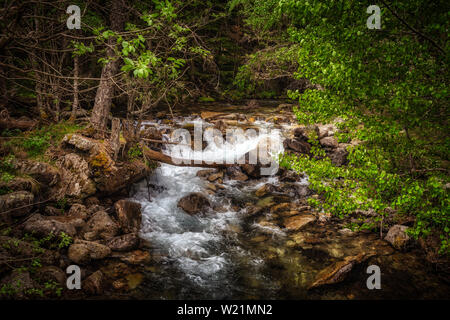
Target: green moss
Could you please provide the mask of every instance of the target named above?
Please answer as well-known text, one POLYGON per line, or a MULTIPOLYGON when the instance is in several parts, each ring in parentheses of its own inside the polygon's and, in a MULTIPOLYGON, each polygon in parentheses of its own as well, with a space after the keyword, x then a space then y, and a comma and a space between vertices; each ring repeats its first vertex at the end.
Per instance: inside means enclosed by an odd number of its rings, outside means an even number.
POLYGON ((198 100, 198 102, 215 102, 215 99, 211 97, 199 97, 198 100))
POLYGON ((73 133, 81 129, 82 127, 76 124, 69 122, 61 122, 61 123, 44 126, 38 129, 22 133, 9 141, 5 144, 17 151, 25 151, 30 158, 42 158, 49 147, 59 144, 62 139, 66 134, 73 133))
POLYGON ((108 155, 104 152, 99 152, 94 156, 90 159, 89 163, 91 167, 95 170, 96 175, 103 173, 101 172, 109 172, 110 170, 110 161, 108 155))

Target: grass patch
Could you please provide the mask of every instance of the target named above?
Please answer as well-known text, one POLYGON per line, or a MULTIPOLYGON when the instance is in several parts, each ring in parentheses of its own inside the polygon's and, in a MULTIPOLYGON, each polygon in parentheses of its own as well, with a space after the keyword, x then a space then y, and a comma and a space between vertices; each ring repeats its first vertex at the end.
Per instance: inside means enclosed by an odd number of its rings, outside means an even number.
MULTIPOLYGON (((15 136, 5 144, 10 146, 14 150, 26 152, 29 158, 38 158, 42 157, 50 146, 59 144, 63 137, 67 134, 73 133, 83 128, 82 126, 68 122, 61 122, 61 123, 45 126, 38 129, 22 133, 15 136)), ((11 136, 12 132, 3 132, 4 136, 11 136)))

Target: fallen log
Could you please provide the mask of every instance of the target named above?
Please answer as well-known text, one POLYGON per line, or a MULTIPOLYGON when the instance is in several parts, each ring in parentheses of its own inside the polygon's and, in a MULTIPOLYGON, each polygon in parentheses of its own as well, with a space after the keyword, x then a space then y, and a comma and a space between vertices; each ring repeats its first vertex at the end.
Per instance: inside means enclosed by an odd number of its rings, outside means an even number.
POLYGON ((32 129, 32 128, 36 126, 37 122, 38 121, 26 119, 17 119, 9 118, 7 119, 0 119, 0 129, 18 129, 23 131, 32 129))
POLYGON ((142 141, 140 144, 143 151, 144 156, 149 160, 151 160, 168 164, 176 166, 193 167, 212 168, 222 168, 231 167, 235 165, 235 164, 208 163, 204 162, 200 163, 194 163, 194 160, 187 161, 186 159, 176 159, 157 151, 155 151, 146 146, 142 141))

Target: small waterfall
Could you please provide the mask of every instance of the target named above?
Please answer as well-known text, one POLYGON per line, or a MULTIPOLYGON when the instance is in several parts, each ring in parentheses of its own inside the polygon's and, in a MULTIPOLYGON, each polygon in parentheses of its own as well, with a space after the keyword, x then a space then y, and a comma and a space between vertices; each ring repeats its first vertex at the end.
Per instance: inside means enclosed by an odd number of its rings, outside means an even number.
MULTIPOLYGON (((175 281, 175 273, 179 275, 179 280, 185 286, 190 286, 195 290, 199 288, 212 294, 216 298, 227 297, 229 288, 233 281, 235 264, 233 262, 234 257, 249 254, 239 246, 238 242, 229 231, 230 226, 239 227, 242 222, 240 211, 234 211, 230 202, 223 194, 208 195, 212 203, 220 203, 222 210, 206 215, 191 216, 176 206, 179 200, 191 192, 204 192, 206 182, 195 175, 202 168, 178 167, 166 164, 161 164, 152 175, 149 182, 154 187, 151 191, 151 200, 148 199, 147 181, 143 181, 136 185, 135 192, 133 198, 141 204, 143 215, 141 237, 149 241, 153 247, 158 249, 164 257, 169 273, 164 280, 168 283, 175 281)), ((281 135, 279 131, 273 131, 268 134, 255 137, 250 137, 219 145, 208 141, 208 145, 203 154, 203 160, 213 161, 221 158, 225 147, 230 157, 229 151, 233 149, 232 157, 239 157, 250 151, 263 139, 269 138, 281 140, 281 135)), ((187 145, 180 149, 184 156, 191 155, 191 159, 199 159, 199 154, 192 151, 187 145)), ((235 181, 224 181, 225 191, 233 192, 235 181)), ((266 181, 276 182, 277 177, 267 177, 255 186, 259 186, 266 181)), ((169 154, 176 145, 168 145, 164 153, 169 154)), ((253 262, 256 266, 261 264, 261 259, 254 257, 253 262)))

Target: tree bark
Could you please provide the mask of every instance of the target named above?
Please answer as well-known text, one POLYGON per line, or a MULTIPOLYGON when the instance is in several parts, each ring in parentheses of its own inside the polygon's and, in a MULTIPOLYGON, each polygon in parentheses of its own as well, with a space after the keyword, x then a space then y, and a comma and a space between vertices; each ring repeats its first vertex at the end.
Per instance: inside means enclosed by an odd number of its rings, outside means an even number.
POLYGON ((194 162, 193 160, 186 163, 186 161, 182 159, 175 159, 169 156, 157 151, 155 151, 149 148, 143 143, 140 143, 144 154, 147 159, 172 165, 176 166, 189 167, 215 168, 223 168, 235 166, 237 164, 227 164, 207 163, 203 162, 199 164, 194 162))
MULTIPOLYGON (((117 73, 119 64, 114 52, 114 48, 116 44, 116 40, 115 37, 108 37, 108 44, 107 51, 108 62, 103 66, 99 88, 97 90, 93 109, 90 121, 93 127, 94 128, 104 132, 107 129, 108 119, 115 90, 113 78, 117 73)), ((123 31, 123 27, 125 20, 124 7, 125 5, 122 0, 113 0, 110 16, 110 20, 111 30, 117 32, 123 31)))
POLYGON ((78 55, 74 55, 74 89, 73 98, 72 111, 71 115, 70 120, 75 120, 77 116, 78 107, 79 103, 79 91, 78 86, 79 66, 79 59, 78 55))
POLYGON ((113 154, 113 157, 114 161, 117 161, 118 153, 119 155, 120 143, 120 124, 121 122, 119 118, 113 118, 112 122, 111 135, 109 141, 113 154))

